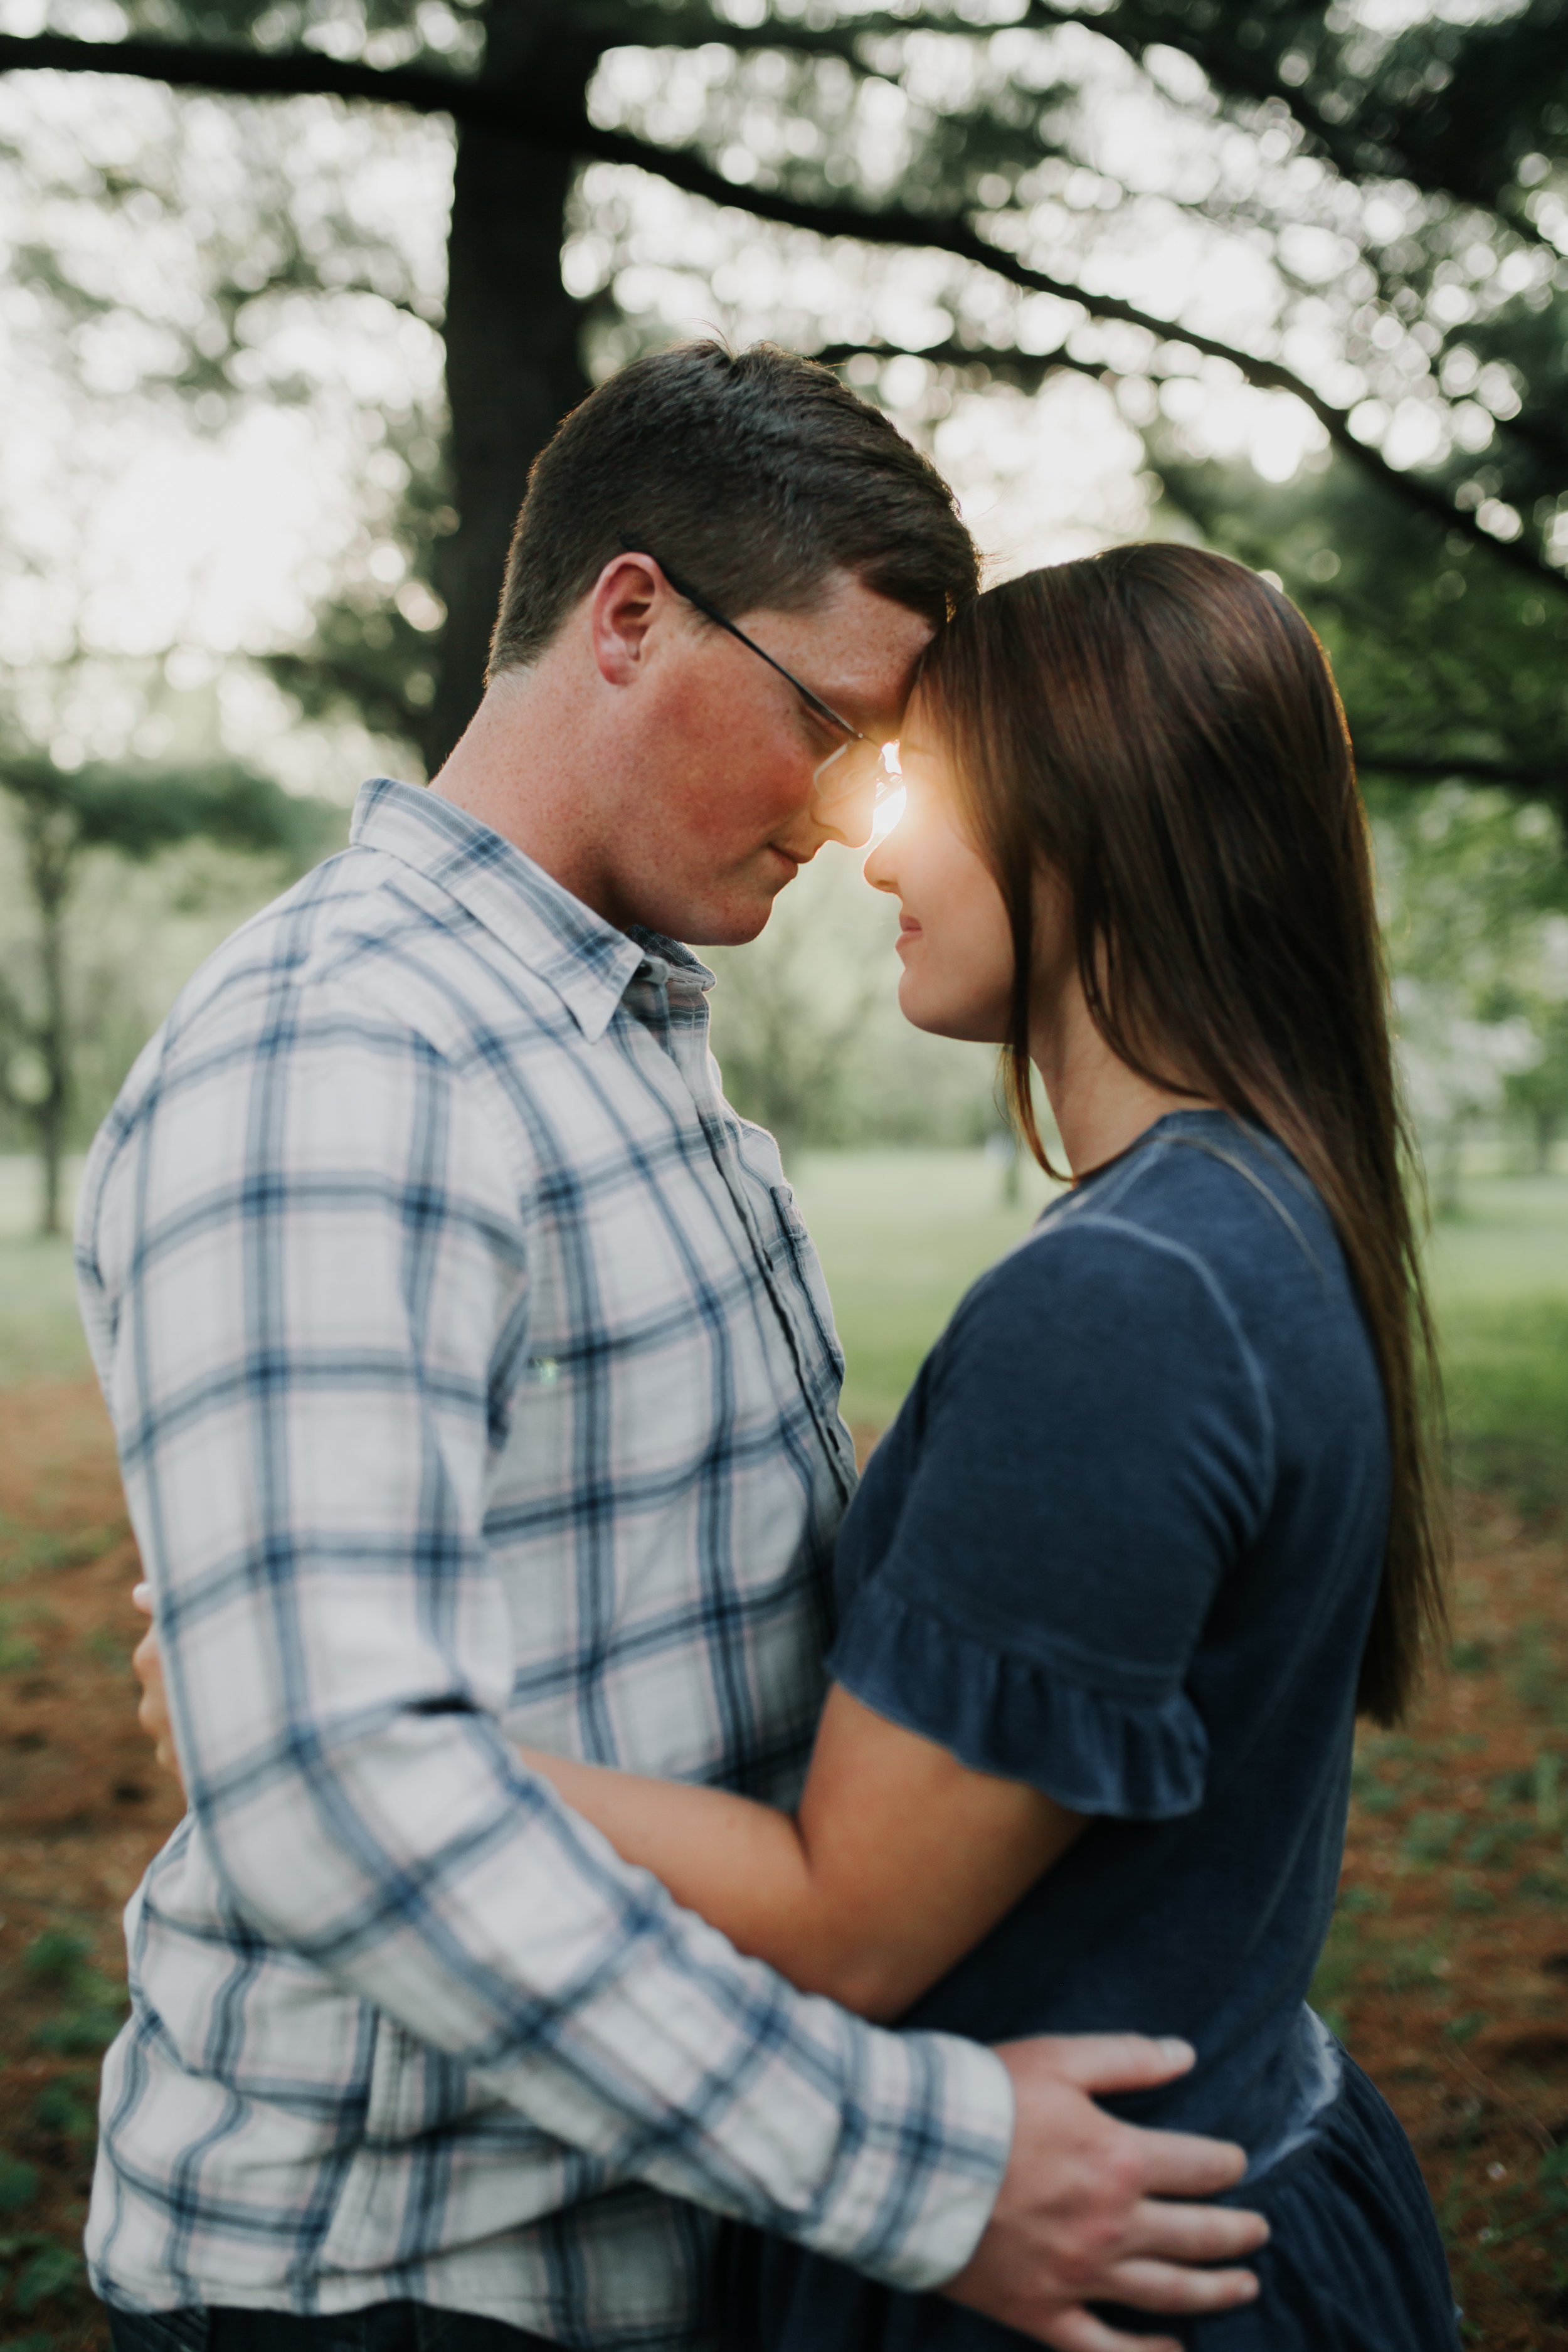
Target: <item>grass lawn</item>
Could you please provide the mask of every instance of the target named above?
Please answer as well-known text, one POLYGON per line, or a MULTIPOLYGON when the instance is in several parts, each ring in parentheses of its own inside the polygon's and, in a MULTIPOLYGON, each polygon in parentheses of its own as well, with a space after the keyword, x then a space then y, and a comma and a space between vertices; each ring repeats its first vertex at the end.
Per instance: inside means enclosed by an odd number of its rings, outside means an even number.
MULTIPOLYGON (((1562 1602, 1568 1454, 1568 1178, 1507 1179, 1478 1168, 1431 1247, 1460 1475, 1492 1490, 1461 1496, 1454 1664, 1401 1732, 1361 1739, 1341 1902, 1313 1996, 1390 2095, 1415 2143, 1443 2222, 1470 2345, 1481 2352, 1568 2352, 1568 1632, 1562 1602)), ((127 1595, 136 1567, 108 1432, 75 1319, 69 1244, 28 1238, 36 1195, 26 1162, 0 1160, 0 1700, 8 1751, 0 1809, 0 2343, 16 2352, 106 2352, 101 2315, 85 2294, 79 2248, 91 2166, 97 2055, 123 2010, 120 1907, 178 1812, 177 1792, 153 1769, 135 1720, 126 1654, 136 1631, 127 1595)), ((1008 1202, 1002 1170, 982 1151, 806 1154, 792 1174, 826 1266, 849 1361, 846 1412, 867 1435, 885 1424, 965 1286, 1026 1232, 1048 1189, 1031 1171, 1008 1202)))
POLYGON ((1431 1255, 1434 1293, 1439 1318, 1457 1473, 1467 1484, 1506 1486, 1528 1512, 1568 1497, 1568 1177, 1473 1179, 1465 1189, 1462 1212, 1436 1227, 1431 1255))
MULTIPOLYGON (((41 1380, 79 1378, 91 1370, 77 1311, 71 1245, 68 1237, 40 1239, 36 1234, 39 1193, 36 1163, 29 1158, 0 1154, 0 1386, 17 1386, 41 1380)), ((68 1221, 73 1213, 80 1163, 73 1160, 68 1168, 65 1211, 68 1221)))
POLYGON ((846 1417, 858 1427, 880 1427, 891 1420, 923 1357, 969 1284, 1025 1234, 1053 1190, 1033 1167, 1020 1170, 1016 1202, 1004 1199, 1005 1171, 984 1150, 892 1150, 805 1153, 792 1173, 800 1207, 823 1259, 848 1368, 844 1403, 846 1417))
MULTIPOLYGON (((1020 1171, 1016 1201, 1005 1198, 1005 1171, 983 1150, 891 1150, 804 1153, 794 1173, 799 1201, 826 1266, 848 1364, 844 1411, 853 1425, 876 1430, 889 1422, 928 1349, 970 1282, 1025 1234, 1053 1190, 1032 1167, 1020 1171)), ((1568 1495, 1568 1175, 1528 1178, 1483 1173, 1468 1180, 1462 1212, 1435 1228, 1430 1253, 1433 1290, 1440 1318, 1458 1471, 1468 1483, 1505 1486, 1529 1511, 1568 1495)), ((0 1387, 84 1375, 90 1369, 76 1314, 69 1241, 34 1238, 37 1181, 30 1160, 0 1157, 0 1387)), ((79 1163, 68 1170, 68 1214, 79 1163)))
MULTIPOLYGON (((1528 1178, 1483 1174, 1467 1181, 1461 1213, 1435 1227, 1429 1251, 1432 1288, 1441 1328, 1458 1470, 1470 1483, 1506 1485, 1529 1509, 1568 1493, 1568 1176, 1528 1178)), ((1001 1171, 982 1151, 805 1153, 795 1174, 799 1202, 823 1257, 849 1367, 844 1409, 853 1424, 885 1424, 965 1286, 1026 1231, 1051 1190, 1033 1170, 1025 1171, 1016 1205, 1003 1201, 1001 1171)))

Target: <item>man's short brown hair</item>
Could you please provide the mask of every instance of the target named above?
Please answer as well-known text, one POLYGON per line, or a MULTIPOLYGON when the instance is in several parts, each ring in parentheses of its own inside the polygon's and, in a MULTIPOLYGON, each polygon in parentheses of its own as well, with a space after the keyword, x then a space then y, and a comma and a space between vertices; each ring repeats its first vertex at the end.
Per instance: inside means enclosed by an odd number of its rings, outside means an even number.
POLYGON ((847 569, 868 588, 939 625, 977 585, 976 554, 942 478, 879 411, 862 402, 826 368, 765 343, 737 353, 709 341, 645 355, 594 391, 571 413, 535 461, 512 539, 487 676, 535 660, 609 561, 627 547, 666 560, 726 614, 809 605, 831 571, 847 569))

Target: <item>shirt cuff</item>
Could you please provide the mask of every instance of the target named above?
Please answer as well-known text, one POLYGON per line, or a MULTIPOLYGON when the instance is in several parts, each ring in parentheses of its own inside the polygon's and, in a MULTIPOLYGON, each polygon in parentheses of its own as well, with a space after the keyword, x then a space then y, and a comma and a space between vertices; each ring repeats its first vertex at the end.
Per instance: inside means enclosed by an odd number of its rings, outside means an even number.
POLYGON ((846 2134, 833 2178, 825 2189, 814 2226, 797 2232, 812 2248, 892 2287, 921 2292, 942 2285, 967 2264, 989 2221, 1008 2161, 1016 2116, 1011 2076, 993 2050, 950 2035, 872 2032, 860 2036, 865 2075, 854 2099, 862 2124, 846 2134))

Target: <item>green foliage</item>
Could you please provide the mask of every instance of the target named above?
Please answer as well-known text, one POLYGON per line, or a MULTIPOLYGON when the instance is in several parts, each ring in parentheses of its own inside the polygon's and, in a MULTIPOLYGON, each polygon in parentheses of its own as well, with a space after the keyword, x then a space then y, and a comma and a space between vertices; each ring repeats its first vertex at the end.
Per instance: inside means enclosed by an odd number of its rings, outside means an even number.
POLYGON ((226 846, 284 859, 298 871, 310 864, 339 835, 341 813, 320 802, 291 794, 237 761, 219 761, 173 768, 146 764, 95 762, 67 772, 40 751, 0 750, 0 788, 18 804, 28 836, 40 835, 40 855, 65 869, 85 850, 104 849, 141 861, 198 836, 226 846))
MULTIPOLYGON (((38 1379, 83 1377, 91 1370, 75 1297, 74 1266, 69 1242, 63 1236, 47 1239, 0 1232, 0 1387, 38 1379)), ((7 1525, 0 1516, 0 1560, 8 1561, 40 1540, 40 1531, 7 1525)), ((38 1185, 29 1170, 26 1191, 17 1186, 16 1222, 36 1220, 38 1185)), ((18 1132, 12 1147, 27 1139, 18 1132)))
MULTIPOLYGON (((34 2039, 37 2047, 60 2056, 97 2055, 113 2040, 128 2010, 123 1987, 105 1977, 91 1964, 89 1948, 84 1938, 71 1930, 50 1927, 37 1938, 24 1956, 23 1971, 28 1980, 58 1989, 63 2005, 37 2029, 34 2039)), ((68 2119, 76 2111, 68 2093, 62 2091, 61 2119, 48 2127, 68 2131, 76 2127, 68 2119)))
POLYGON ((1367 484, 1343 453, 1281 485, 1268 485, 1241 467, 1185 461, 1158 427, 1152 434, 1166 497, 1212 543, 1257 567, 1273 570, 1309 616, 1330 654, 1380 815, 1393 822, 1406 781, 1441 780, 1446 761, 1462 777, 1468 762, 1512 767, 1550 792, 1568 775, 1568 700, 1561 690, 1568 646, 1568 598, 1515 576, 1485 550, 1454 539, 1437 520, 1412 517, 1391 488, 1367 484))
POLYGON ((38 1644, 27 1635, 17 1631, 17 1612, 10 1610, 0 1611, 0 1675, 23 1674, 29 1672, 37 1664, 40 1654, 38 1644))
MULTIPOLYGON (((42 1232, 57 1233, 61 1223, 61 1168, 72 1104, 83 1010, 70 983, 65 919, 86 861, 97 855, 142 865, 197 841, 271 861, 275 874, 302 870, 341 834, 342 813, 321 802, 286 793, 275 782, 230 760, 157 766, 100 761, 67 769, 41 751, 0 740, 0 792, 14 814, 35 927, 30 951, 13 974, 0 964, 0 1102, 33 1123, 43 1169, 42 1232)), ((114 1019, 113 998, 98 1007, 97 1028, 114 1019)))
POLYGON ((886 982, 876 971, 880 939, 847 924, 836 936, 811 920, 822 892, 799 886, 775 907, 762 939, 745 950, 720 949, 710 951, 719 980, 713 1005, 713 1034, 728 1097, 742 1113, 770 1129, 790 1164, 803 1142, 837 1141, 843 1112, 846 1074, 858 1037, 886 982))
POLYGON ((1400 1847, 1405 1856, 1418 1866, 1430 1867, 1447 1857, 1463 1825, 1463 1815, 1453 1811, 1423 1811, 1416 1812, 1407 1825, 1400 1847))
POLYGON ((1000 1170, 982 1150, 895 1150, 805 1153, 792 1174, 803 1215, 820 1252, 848 1366, 843 1409, 851 1423, 881 1427, 892 1419, 925 1355, 971 1281, 1025 1234, 1047 1196, 1047 1186, 1032 1170, 1025 1170, 1019 1197, 1007 1200, 1000 1170))
MULTIPOLYGON (((709 0, 568 0, 541 15, 515 0, 421 10, 410 0, 352 0, 333 15, 332 54, 520 80, 605 122, 723 164, 735 204, 775 196, 830 209, 904 205, 908 242, 957 215, 979 227, 983 259, 930 257, 918 305, 894 301, 849 258, 830 307, 853 378, 933 435, 954 403, 993 380, 1049 385, 1053 373, 1093 376, 1142 435, 1165 518, 1277 572, 1303 603, 1335 656, 1369 774, 1510 773, 1523 791, 1561 792, 1568 752, 1561 539, 1568 525, 1568 277, 1558 258, 1567 185, 1568 37, 1549 0, 1479 26, 1428 22, 1393 35, 1331 5, 1110 0, 1066 25, 939 5, 919 12, 791 11, 743 25, 709 0), (1245 465, 1215 462, 1193 419, 1229 391, 1226 360, 1095 300, 1152 234, 1202 240, 1232 227, 1260 273, 1254 344, 1237 358, 1260 383, 1301 344, 1338 421, 1331 459, 1275 488, 1245 465), (1121 80, 1159 131, 1120 162, 1102 134, 1103 99, 1121 80), (1011 287, 983 263, 985 245, 1044 269, 1068 301, 1011 287), (912 396, 887 371, 894 320, 922 361, 912 396), (1415 419, 1426 435, 1369 475, 1367 457, 1415 419)), ((584 184, 570 199, 574 290, 514 284, 483 205, 453 208, 448 318, 472 317, 475 286, 492 289, 478 349, 450 373, 455 429, 445 446, 432 400, 363 401, 367 541, 318 594, 312 629, 262 658, 309 719, 356 716, 376 736, 430 741, 447 641, 437 583, 459 586, 470 637, 492 606, 506 520, 479 509, 521 488, 537 437, 563 404, 515 398, 517 369, 578 382, 576 342, 601 365, 668 337, 678 313, 809 345, 825 320, 784 290, 766 316, 721 221, 699 303, 647 294, 646 208, 625 188, 584 184)), ((233 116, 243 163, 195 244, 181 302, 149 306, 141 272, 111 283, 40 236, 17 254, 16 270, 67 338, 118 321, 150 392, 185 396, 195 430, 215 432, 250 404, 314 396, 280 323, 363 300, 437 327, 440 296, 396 239, 367 226, 350 177, 314 156, 302 182, 284 140, 255 108, 233 116)), ((1466 1127, 1506 1098, 1543 1159, 1568 1108, 1568 1014, 1520 959, 1448 919, 1516 879, 1527 835, 1505 856, 1511 803, 1464 835, 1484 877, 1426 855, 1424 799, 1408 824, 1389 805, 1383 830, 1413 877, 1401 906, 1447 910, 1397 944, 1413 1054, 1429 1079, 1428 1133, 1448 1172, 1466 1127)), ((814 960, 771 940, 726 972, 723 1057, 738 1100, 786 1142, 971 1139, 990 1126, 989 1082, 934 1083, 935 1063, 867 1013, 836 941, 814 960)), ((253 841, 278 815, 237 778, 202 799, 83 770, 51 808, 137 858, 174 827, 253 841)), ((309 63, 316 37, 305 1, 223 0, 216 16, 165 0, 131 0, 126 25, 309 63)), ((87 200, 165 224, 190 198, 169 153, 118 157, 87 200)), ((66 1119, 61 1052, 11 1021, 16 1117, 66 1119)), ((1548 900, 1545 845, 1506 919, 1533 939, 1548 900)))
POLYGON ((99 2053, 110 2044, 124 2021, 124 2003, 106 1999, 89 2000, 38 2027, 35 2039, 38 2047, 59 2056, 80 2056, 99 2053))
POLYGON ((412 747, 424 744, 437 688, 445 612, 436 584, 442 544, 457 524, 447 454, 417 410, 387 418, 382 465, 401 472, 402 485, 383 522, 381 545, 396 551, 404 574, 392 589, 363 574, 352 578, 316 604, 310 634, 303 643, 267 654, 261 665, 310 720, 354 718, 374 737, 412 747))
POLYGON ((24 1975, 30 1982, 74 1989, 89 1967, 89 1947, 84 1937, 71 1930, 52 1927, 44 1930, 27 1948, 23 1960, 24 1975))
POLYGON ((38 2175, 32 2166, 0 2151, 0 2216, 7 2216, 21 2210, 31 2202, 37 2190, 38 2175))
POLYGON ((1348 2030, 1345 2000, 1364 1965, 1367 1948, 1363 1922, 1357 1909, 1342 1902, 1335 1914, 1308 1992, 1308 2000, 1331 2031, 1342 2039, 1348 2030))
POLYGON ((91 2137, 96 2128, 95 2112, 80 2095, 79 2088, 65 2081, 56 2081, 40 2093, 32 2104, 32 2120, 37 2130, 77 2143, 91 2137))
POLYGON ((1538 1009, 1532 1022, 1541 1056, 1531 1067, 1510 1074, 1505 1085, 1509 1107, 1527 1123, 1531 1140, 1533 1163, 1538 1172, 1551 1166, 1552 1151, 1568 1114, 1568 1003, 1546 1003, 1538 1009))
POLYGON ((22 2316, 31 2316, 43 2303, 57 2299, 74 2300, 86 2290, 86 2272, 81 2257, 75 2250, 46 2236, 0 2239, 0 2291, 8 2284, 10 2307, 22 2316), (15 2260, 21 2267, 8 2275, 7 2266, 15 2260))
POLYGON ((1568 1302, 1549 1297, 1534 1301, 1513 1299, 1449 1305, 1443 1317, 1444 1362, 1455 1471, 1465 1484, 1506 1486, 1527 1509, 1538 1512, 1568 1493, 1568 1302))

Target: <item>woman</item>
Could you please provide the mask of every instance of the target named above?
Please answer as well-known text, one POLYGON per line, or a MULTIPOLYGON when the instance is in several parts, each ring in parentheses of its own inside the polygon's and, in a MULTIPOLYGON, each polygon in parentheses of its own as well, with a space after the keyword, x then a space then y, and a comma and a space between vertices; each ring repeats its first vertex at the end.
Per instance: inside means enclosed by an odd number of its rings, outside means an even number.
MULTIPOLYGON (((1196 2044, 1193 2074, 1126 2105, 1139 2119, 1238 2138, 1252 2157, 1244 2198, 1272 2223, 1255 2306, 1161 2333, 1216 2352, 1436 2352, 1458 2342, 1444 2258, 1418 2171, 1394 2117, 1303 2003, 1335 1898, 1356 1710, 1395 1720, 1442 1612, 1437 1517, 1421 1425, 1430 1342, 1406 1211, 1366 841, 1342 719, 1321 648, 1290 604, 1243 567, 1194 549, 1149 545, 1026 575, 967 607, 929 651, 901 745, 907 810, 866 871, 902 902, 900 1005, 917 1027, 1003 1044, 1015 1112, 1038 1158, 1031 1070, 1044 1081, 1075 1188, 964 1299, 868 1468, 839 1537, 834 1681, 799 1813, 534 1755, 571 1803, 742 1948, 866 2014, 989 2040, 1131 2024, 1196 2044)), ((1023 2339, 942 2298, 900 2295, 784 2244, 741 2239, 730 2267, 728 2331, 735 2352, 974 2352, 1023 2339)), ((1154 2324, 1108 2313, 1088 2352, 1154 2324)))

